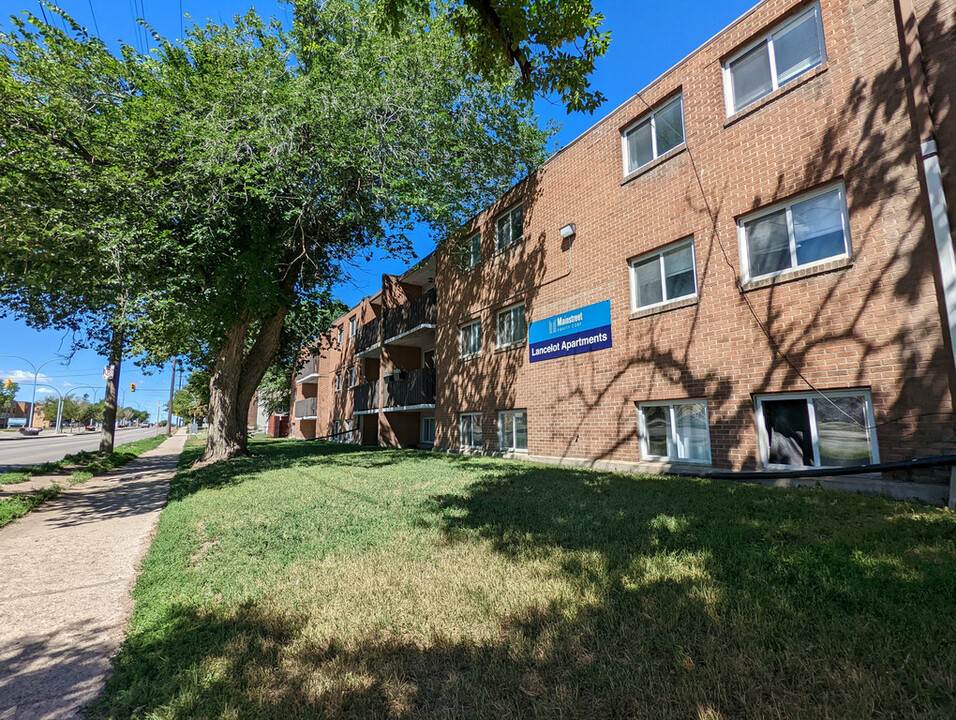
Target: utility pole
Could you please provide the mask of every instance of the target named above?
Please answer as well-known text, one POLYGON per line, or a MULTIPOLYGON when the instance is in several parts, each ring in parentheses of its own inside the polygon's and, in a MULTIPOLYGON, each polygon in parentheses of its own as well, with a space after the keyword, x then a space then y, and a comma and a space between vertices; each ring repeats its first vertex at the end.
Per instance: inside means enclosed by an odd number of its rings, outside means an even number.
POLYGON ((171 420, 172 422, 172 405, 175 388, 176 366, 177 359, 174 357, 172 364, 172 371, 170 387, 166 434, 171 436, 172 432, 171 420))

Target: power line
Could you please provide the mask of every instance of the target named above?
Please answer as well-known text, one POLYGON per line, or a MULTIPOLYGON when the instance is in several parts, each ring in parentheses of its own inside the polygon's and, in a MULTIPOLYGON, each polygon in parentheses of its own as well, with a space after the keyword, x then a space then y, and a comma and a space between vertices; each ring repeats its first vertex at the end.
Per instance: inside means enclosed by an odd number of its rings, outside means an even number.
POLYGON ((98 24, 96 17, 95 10, 94 11, 92 0, 88 0, 89 5, 93 20, 94 26, 96 30, 97 36, 99 38, 101 34, 99 29, 98 24))

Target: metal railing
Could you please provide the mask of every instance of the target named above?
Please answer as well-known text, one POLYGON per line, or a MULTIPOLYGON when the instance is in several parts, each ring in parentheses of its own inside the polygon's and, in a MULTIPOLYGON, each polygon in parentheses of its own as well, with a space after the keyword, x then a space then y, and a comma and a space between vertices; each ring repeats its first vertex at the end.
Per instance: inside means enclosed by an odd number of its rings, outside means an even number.
POLYGON ((373 381, 352 387, 353 399, 353 407, 356 412, 367 411, 379 408, 379 381, 373 381))
POLYGON ((433 369, 425 368, 404 373, 400 379, 386 379, 384 391, 384 406, 389 408, 435 404, 435 374, 433 369))
POLYGON ((370 349, 380 343, 380 332, 381 324, 380 319, 376 318, 371 321, 364 324, 358 328, 355 341, 355 349, 356 353, 360 353, 370 349))
POLYGON ((317 398, 313 397, 314 398, 307 398, 296 402, 294 409, 296 418, 313 417, 317 416, 317 398))
POLYGON ((431 289, 423 295, 399 307, 386 309, 384 316, 384 336, 386 340, 402 334, 422 325, 435 325, 437 321, 437 307, 435 290, 431 289))

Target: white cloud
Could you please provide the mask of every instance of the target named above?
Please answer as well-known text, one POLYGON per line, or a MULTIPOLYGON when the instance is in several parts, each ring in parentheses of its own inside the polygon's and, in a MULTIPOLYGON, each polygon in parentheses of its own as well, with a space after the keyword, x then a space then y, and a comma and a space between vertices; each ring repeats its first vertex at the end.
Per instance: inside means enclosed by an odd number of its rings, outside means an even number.
MULTIPOLYGON (((23 389, 28 385, 32 388, 34 378, 34 374, 30 372, 22 370, 0 370, 0 382, 8 378, 17 383, 23 389)), ((41 372, 37 377, 37 383, 52 384, 53 379, 41 372)))

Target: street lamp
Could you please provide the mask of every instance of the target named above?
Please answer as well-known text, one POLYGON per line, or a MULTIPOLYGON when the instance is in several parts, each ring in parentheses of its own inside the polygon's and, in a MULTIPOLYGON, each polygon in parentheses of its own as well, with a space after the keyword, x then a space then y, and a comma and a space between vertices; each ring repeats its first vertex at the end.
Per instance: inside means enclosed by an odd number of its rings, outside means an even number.
POLYGON ((5 354, 0 354, 0 357, 4 357, 15 358, 27 363, 34 371, 33 393, 28 416, 28 428, 32 428, 38 379, 40 370, 46 365, 57 360, 63 360, 60 358, 54 358, 44 362, 37 367, 30 361, 20 356, 5 354))

